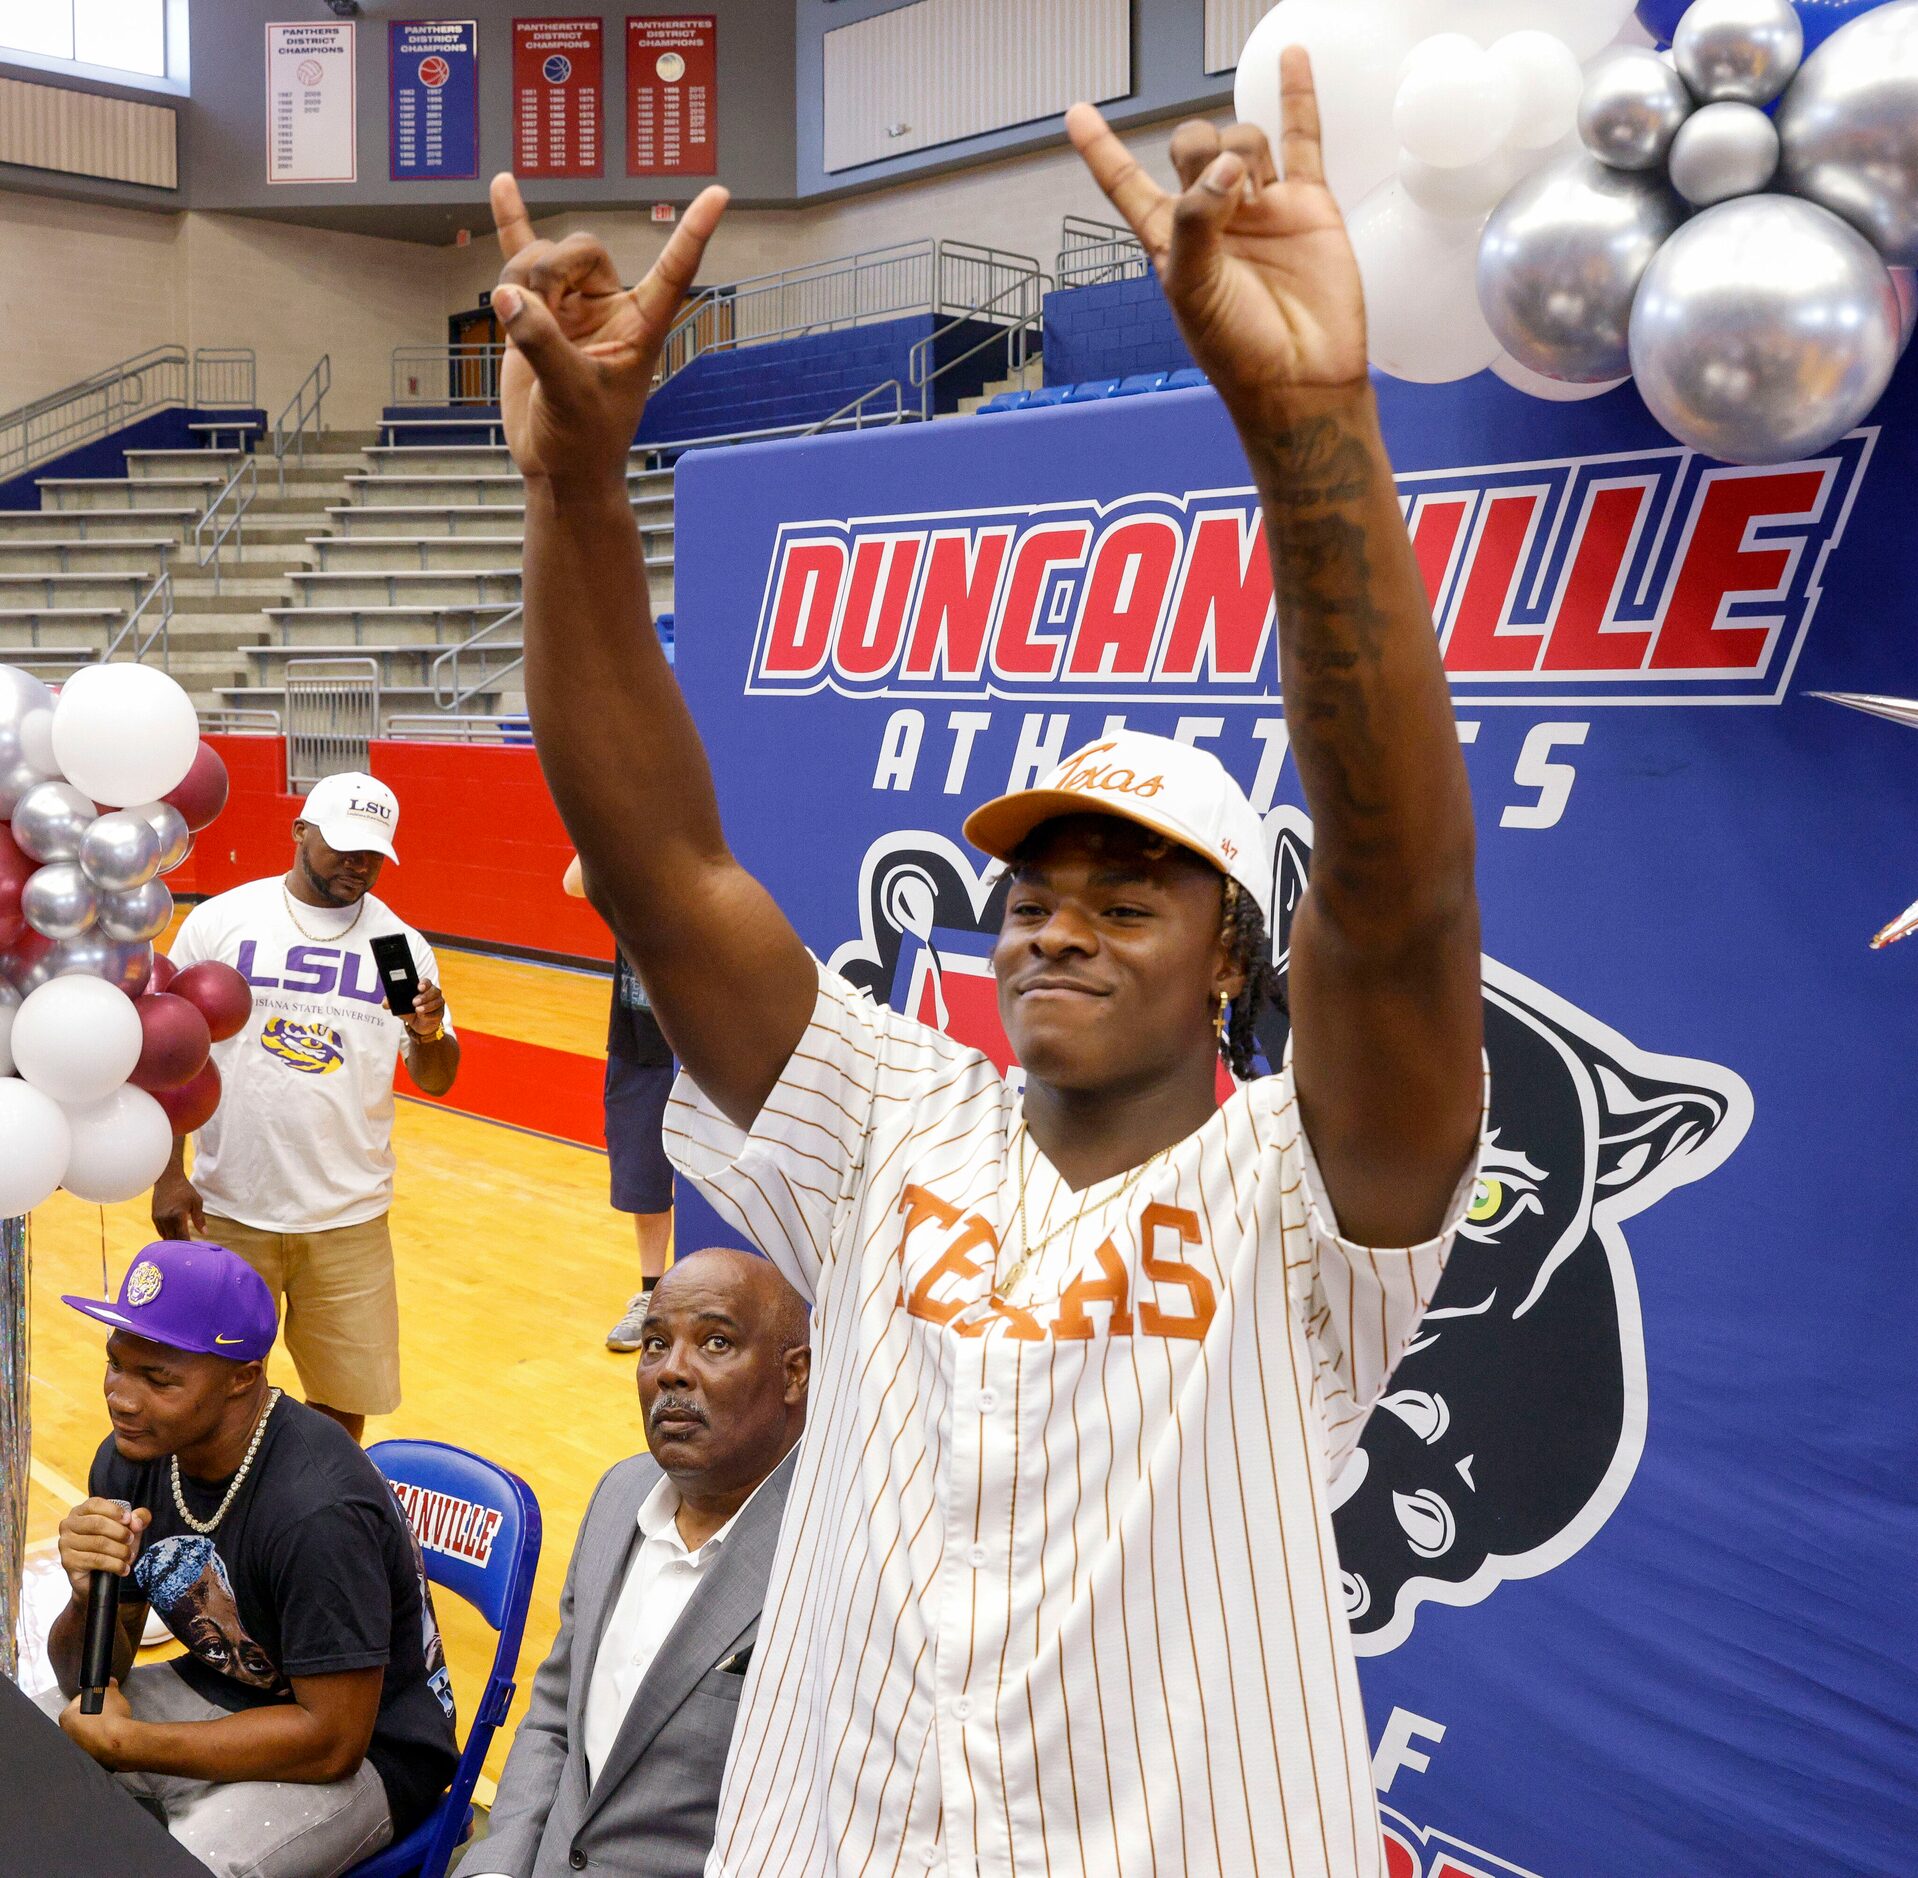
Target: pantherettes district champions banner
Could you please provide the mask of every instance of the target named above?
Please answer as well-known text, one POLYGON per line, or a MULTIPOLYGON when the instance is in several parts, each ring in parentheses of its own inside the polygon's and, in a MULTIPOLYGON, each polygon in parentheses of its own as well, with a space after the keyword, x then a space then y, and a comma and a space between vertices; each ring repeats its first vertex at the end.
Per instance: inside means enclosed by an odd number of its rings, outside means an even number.
MULTIPOLYGON (((1393 1878, 1800 1878, 1918 1871, 1918 1198, 1912 1141, 1918 1062, 1918 943, 1872 953, 1869 937, 1918 895, 1918 732, 1811 695, 1918 692, 1918 370, 1908 365, 1873 426, 1813 462, 1762 470, 1724 469, 1671 444, 1627 388, 1588 405, 1537 403, 1487 378, 1440 388, 1383 385, 1386 427, 1444 646, 1477 804, 1494 1138, 1485 1183, 1423 1331, 1333 1493, 1347 1607, 1358 1649, 1393 1878)), ((999 898, 958 831, 968 806, 1033 778, 1115 719, 1215 748, 1267 818, 1292 897, 1311 854, 1280 696, 1270 581, 1245 465, 1215 396, 1199 391, 690 456, 679 468, 678 669, 711 754, 732 843, 819 954, 876 995, 1006 1059, 986 959, 999 898)), ((711 1237, 714 1216, 691 1206, 680 1243, 711 1237)))

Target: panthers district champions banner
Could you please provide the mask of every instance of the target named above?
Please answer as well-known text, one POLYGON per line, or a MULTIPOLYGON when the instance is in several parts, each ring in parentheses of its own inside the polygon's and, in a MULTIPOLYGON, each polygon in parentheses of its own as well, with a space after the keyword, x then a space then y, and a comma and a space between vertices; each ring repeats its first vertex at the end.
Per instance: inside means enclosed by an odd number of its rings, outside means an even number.
MULTIPOLYGON (((1336 1526, 1395 1878, 1804 1878, 1917 1870, 1918 1271, 1911 1090, 1918 1067, 1918 944, 1873 954, 1868 938, 1918 893, 1918 733, 1813 697, 1816 690, 1918 694, 1912 616, 1918 597, 1918 369, 1906 367, 1874 426, 1803 465, 1728 470, 1672 445, 1628 389, 1587 405, 1537 403, 1487 378, 1441 389, 1383 385, 1386 427, 1445 648, 1477 804, 1494 1138, 1481 1191, 1427 1323, 1335 1490, 1336 1526)), ((1243 460, 1214 394, 1200 391, 687 456, 678 473, 678 670, 712 755, 732 843, 821 956, 883 999, 1007 1059, 986 959, 1000 904, 958 831, 966 807, 1035 776, 1114 719, 1212 746, 1254 796, 1295 893, 1311 849, 1278 690, 1270 579, 1243 460)), ((681 1243, 700 1244, 717 1222, 695 1201, 681 1243)))

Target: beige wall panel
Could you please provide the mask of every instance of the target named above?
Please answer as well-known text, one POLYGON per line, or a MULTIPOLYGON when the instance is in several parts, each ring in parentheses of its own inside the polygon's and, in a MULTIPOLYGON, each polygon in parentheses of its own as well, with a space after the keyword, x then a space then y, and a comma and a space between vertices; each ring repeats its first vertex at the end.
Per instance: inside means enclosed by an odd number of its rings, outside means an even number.
POLYGON ((1123 96, 1131 89, 1131 0, 920 0, 829 32, 824 38, 824 102, 825 168, 831 172, 1047 117, 1082 97, 1098 101, 1123 96))
POLYGON ((1204 33, 1204 71, 1209 74, 1233 71, 1254 26, 1272 8, 1273 0, 1205 0, 1204 33))
POLYGON ((72 89, 0 77, 0 162, 62 173, 112 179, 168 189, 177 188, 176 119, 173 109, 72 89))

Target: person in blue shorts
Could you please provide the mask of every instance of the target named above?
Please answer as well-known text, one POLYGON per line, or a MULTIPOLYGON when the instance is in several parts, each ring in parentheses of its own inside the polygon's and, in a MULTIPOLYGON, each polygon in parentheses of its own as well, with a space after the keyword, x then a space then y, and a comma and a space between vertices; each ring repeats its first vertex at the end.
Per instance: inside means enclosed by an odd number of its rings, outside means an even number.
MULTIPOLYGON (((661 1128, 675 1073, 672 1053, 654 1017, 644 987, 624 957, 616 949, 614 991, 610 1010, 604 1095, 606 1136, 611 1167, 611 1205, 634 1218, 642 1282, 606 1339, 607 1349, 621 1353, 636 1352, 651 1292, 667 1267, 673 1220, 672 1171, 662 1145, 661 1128)), ((586 897, 579 860, 573 859, 562 883, 570 896, 586 897)))

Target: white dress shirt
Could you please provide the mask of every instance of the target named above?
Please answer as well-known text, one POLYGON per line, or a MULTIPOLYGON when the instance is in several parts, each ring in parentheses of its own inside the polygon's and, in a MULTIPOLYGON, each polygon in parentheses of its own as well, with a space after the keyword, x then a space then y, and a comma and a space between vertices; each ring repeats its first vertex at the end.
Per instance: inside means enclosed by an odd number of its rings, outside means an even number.
MULTIPOLYGON (((582 1744, 590 1787, 607 1759, 634 1696, 661 1646, 699 1586, 714 1567, 735 1524, 764 1481, 720 1529, 694 1551, 688 1549, 676 1525, 682 1496, 669 1478, 663 1476, 637 1511, 641 1542, 633 1553, 594 1658, 584 1711, 582 1744)), ((509 1873, 474 1873, 471 1878, 510 1878, 509 1873)))

